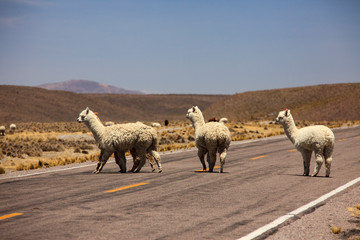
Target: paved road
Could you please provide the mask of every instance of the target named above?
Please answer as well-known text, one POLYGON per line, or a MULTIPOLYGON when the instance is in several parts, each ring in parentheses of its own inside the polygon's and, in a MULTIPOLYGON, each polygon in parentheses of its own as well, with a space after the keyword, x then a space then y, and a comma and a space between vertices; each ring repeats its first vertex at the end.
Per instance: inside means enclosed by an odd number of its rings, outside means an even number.
MULTIPOLYGON (((162 155, 163 173, 151 173, 148 163, 140 173, 136 174, 129 173, 123 174, 117 172, 117 166, 113 163, 108 163, 99 175, 91 174, 93 166, 26 177, 0 180, 0 218, 0 239, 235 239, 245 235, 287 213, 358 177, 360 172, 359 148, 360 144, 360 127, 334 130, 337 140, 335 148, 331 177, 326 179, 324 165, 317 177, 301 177, 303 169, 301 155, 295 151, 290 141, 282 136, 257 141, 231 143, 224 174, 195 172, 202 168, 194 150, 162 155), (10 217, 12 213, 21 213, 21 215, 10 217), (127 186, 133 187, 120 189, 127 186)), ((311 171, 315 165, 312 158, 311 171)))

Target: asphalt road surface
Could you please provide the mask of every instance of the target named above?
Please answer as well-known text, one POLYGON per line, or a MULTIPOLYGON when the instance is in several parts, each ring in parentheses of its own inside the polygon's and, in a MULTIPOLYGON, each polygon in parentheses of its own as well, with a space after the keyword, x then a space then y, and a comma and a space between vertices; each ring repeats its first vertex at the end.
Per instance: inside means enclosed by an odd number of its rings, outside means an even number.
MULTIPOLYGON (((324 165, 319 173, 319 177, 304 177, 301 154, 295 150, 290 141, 284 136, 245 142, 233 142, 230 147, 223 174, 196 171, 202 169, 196 149, 161 155, 163 166, 163 173, 152 173, 149 164, 146 164, 140 173, 119 173, 116 163, 108 163, 100 174, 92 174, 93 166, 53 172, 51 168, 44 174, 14 178, 0 179, 0 239, 237 239, 267 224, 277 218, 306 204, 344 184, 358 177, 360 172, 360 127, 334 130, 336 141, 330 178, 326 178, 324 165)), ((311 173, 314 167, 314 158, 311 162, 311 173)))

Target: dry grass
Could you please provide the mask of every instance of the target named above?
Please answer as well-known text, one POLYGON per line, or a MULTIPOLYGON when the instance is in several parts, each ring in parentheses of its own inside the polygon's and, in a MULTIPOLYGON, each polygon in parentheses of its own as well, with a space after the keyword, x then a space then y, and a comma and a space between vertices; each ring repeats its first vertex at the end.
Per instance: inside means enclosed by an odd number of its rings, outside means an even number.
POLYGON ((331 229, 334 234, 342 234, 344 239, 353 240, 360 240, 360 204, 358 204, 353 207, 348 207, 347 210, 352 213, 351 214, 352 219, 347 222, 352 223, 356 224, 350 229, 346 229, 342 231, 342 229, 341 227, 337 227, 331 226, 331 229))
POLYGON ((96 154, 89 154, 81 156, 71 156, 73 157, 67 156, 63 157, 47 158, 45 157, 38 160, 39 159, 29 159, 26 161, 19 161, 15 164, 15 168, 17 171, 26 170, 36 169, 46 167, 50 167, 62 165, 66 165, 74 163, 80 163, 88 161, 97 161, 99 157, 99 153, 94 153, 96 154))
MULTIPOLYGON (((19 128, 15 133, 0 137, 0 174, 18 170, 26 170, 63 165, 88 161, 97 161, 99 156, 99 151, 89 131, 83 128, 83 124, 75 123, 40 123, 18 124, 19 128), (48 133, 45 129, 49 129, 48 133)), ((159 145, 158 152, 173 151, 183 149, 187 149, 195 147, 194 130, 188 119, 183 121, 171 121, 169 126, 157 128, 159 145)), ((250 139, 256 139, 284 134, 282 127, 267 121, 254 121, 250 122, 230 122, 226 124, 231 132, 232 137, 232 141, 238 141, 250 139)), ((360 124, 360 121, 334 122, 312 122, 303 121, 296 123, 298 127, 302 127, 310 125, 319 124, 325 125, 332 128, 336 127, 356 125, 360 124)))

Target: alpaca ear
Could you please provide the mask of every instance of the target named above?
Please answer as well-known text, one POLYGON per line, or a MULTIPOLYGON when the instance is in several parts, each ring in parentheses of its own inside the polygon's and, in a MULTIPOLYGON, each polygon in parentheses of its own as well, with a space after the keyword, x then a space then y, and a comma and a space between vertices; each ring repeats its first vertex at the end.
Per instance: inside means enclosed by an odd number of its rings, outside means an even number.
POLYGON ((290 113, 290 110, 288 109, 286 109, 285 114, 286 117, 288 117, 290 113))
POLYGON ((86 110, 86 114, 88 114, 90 110, 87 106, 86 110))
POLYGON ((193 108, 193 112, 197 111, 196 110, 194 105, 193 108))

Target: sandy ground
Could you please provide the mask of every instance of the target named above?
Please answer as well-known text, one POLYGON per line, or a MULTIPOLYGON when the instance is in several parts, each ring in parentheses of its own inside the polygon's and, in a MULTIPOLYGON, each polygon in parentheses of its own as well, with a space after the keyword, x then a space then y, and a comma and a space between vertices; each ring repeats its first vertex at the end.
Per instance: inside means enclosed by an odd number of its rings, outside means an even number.
POLYGON ((355 208, 355 206, 360 204, 360 184, 358 183, 350 188, 334 196, 326 201, 309 213, 303 215, 296 219, 290 220, 269 236, 261 239, 274 240, 308 240, 312 239, 321 240, 333 240, 341 239, 360 240, 360 215, 357 215, 347 209, 350 207, 355 208), (333 233, 331 227, 341 228, 340 233, 336 234, 333 233))

